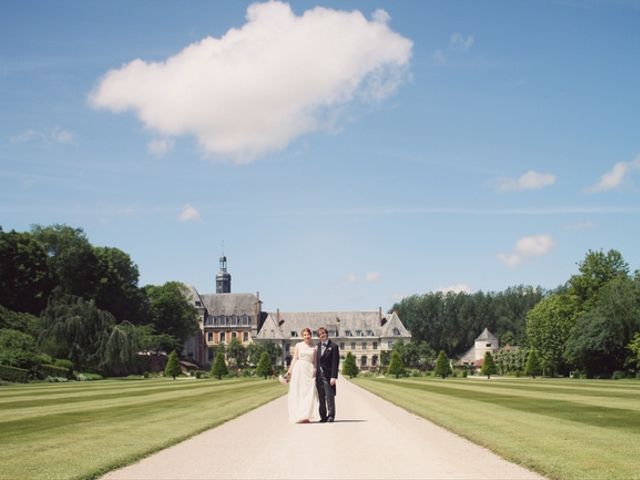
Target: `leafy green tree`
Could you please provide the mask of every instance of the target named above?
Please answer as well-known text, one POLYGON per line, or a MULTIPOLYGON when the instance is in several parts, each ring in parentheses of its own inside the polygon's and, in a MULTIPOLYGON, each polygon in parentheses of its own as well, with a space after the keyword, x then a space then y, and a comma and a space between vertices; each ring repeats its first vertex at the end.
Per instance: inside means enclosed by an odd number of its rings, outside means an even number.
POLYGON ((37 225, 32 228, 32 234, 39 243, 43 245, 48 257, 49 266, 57 285, 61 287, 64 293, 91 298, 95 291, 97 279, 98 261, 93 248, 82 229, 75 229, 66 225, 56 224, 46 227, 37 225))
POLYGON ((73 295, 63 294, 59 290, 55 290, 46 309, 42 313, 43 330, 38 340, 41 347, 49 354, 55 357, 69 359, 79 368, 91 367, 96 369, 100 363, 101 346, 105 336, 115 324, 115 319, 109 312, 98 309, 92 300, 87 300, 73 295))
POLYGON ((36 343, 34 339, 31 335, 16 330, 8 329, 0 329, 0 364, 26 369, 30 369, 37 363, 37 358, 36 343))
POLYGON ((390 351, 386 350, 384 350, 380 352, 380 361, 382 366, 384 367, 388 367, 390 360, 391 355, 390 351))
POLYGON ((618 276, 601 287, 591 308, 579 318, 565 346, 565 356, 568 362, 584 371, 589 376, 600 374, 608 374, 624 368, 628 352, 627 346, 636 332, 640 331, 640 282, 624 276, 618 276))
POLYGON ((557 373, 567 373, 569 369, 563 353, 568 339, 576 322, 579 311, 578 301, 574 296, 565 293, 551 295, 543 300, 529 311, 527 318, 526 332, 529 345, 536 350, 544 373, 550 376, 557 373))
POLYGON ((527 376, 531 376, 534 378, 542 372, 539 360, 535 349, 530 349, 529 352, 526 365, 523 373, 527 376))
POLYGON ((39 318, 31 314, 12 311, 0 305, 0 329, 4 328, 16 330, 30 334, 33 338, 37 338, 41 331, 41 322, 39 318))
POLYGON ((492 355, 490 352, 486 352, 483 360, 483 364, 481 368, 481 374, 486 375, 490 379, 491 375, 497 373, 497 368, 492 355))
POLYGON ((273 367, 269 355, 267 351, 262 351, 261 355, 256 368, 256 375, 263 376, 265 380, 273 374, 273 367))
POLYGON ((181 373, 181 369, 176 351, 172 351, 168 358, 164 373, 165 376, 171 376, 175 380, 176 376, 181 373))
POLYGON ((268 354, 272 365, 275 365, 282 356, 282 348, 271 341, 255 343, 247 345, 247 355, 248 363, 252 365, 257 365, 263 352, 266 351, 268 354))
POLYGON ((136 325, 135 328, 140 340, 140 351, 161 352, 170 352, 174 350, 178 350, 182 348, 182 343, 173 336, 166 334, 155 334, 155 327, 151 324, 144 325, 136 325))
POLYGON ((397 378, 405 373, 405 369, 403 364, 402 359, 398 351, 392 351, 390 363, 387 369, 387 375, 393 375, 397 378))
POLYGON ((629 365, 636 370, 640 370, 640 332, 636 332, 631 342, 627 345, 627 349, 631 352, 627 360, 627 365, 629 365))
POLYGON ((620 252, 613 250, 609 250, 606 254, 602 251, 595 251, 589 250, 583 261, 579 263, 579 274, 572 276, 568 283, 569 287, 569 292, 576 297, 582 310, 587 310, 595 303, 598 292, 606 283, 615 278, 620 277, 627 277, 629 272, 628 264, 624 260, 620 252))
POLYGON ((233 360, 236 367, 244 367, 246 363, 247 353, 246 349, 238 339, 234 337, 231 340, 226 350, 227 358, 233 360))
POLYGON ((351 378, 358 376, 359 370, 357 366, 355 358, 350 351, 348 352, 343 363, 342 374, 351 378))
POLYGON ((220 349, 216 354, 213 364, 211 368, 211 375, 219 379, 223 376, 228 374, 227 364, 226 366, 224 352, 220 349))
POLYGON ((434 371, 434 375, 442 377, 444 379, 452 374, 452 371, 449 359, 447 357, 445 351, 441 350, 438 355, 434 371))
POLYGON ((45 308, 47 300, 54 286, 53 277, 49 267, 47 254, 43 246, 29 233, 18 233, 14 231, 4 233, 0 227, 0 304, 10 310, 38 314, 45 308))
POLYGON ((182 283, 176 282, 168 282, 161 286, 148 285, 145 289, 150 300, 150 307, 151 321, 158 333, 170 335, 176 338, 181 344, 189 337, 195 333, 198 327, 195 308, 190 304, 186 297, 187 288, 182 283))
POLYGON ((138 288, 139 273, 138 268, 132 261, 129 255, 119 249, 110 247, 94 247, 93 251, 97 260, 95 290, 89 294, 95 300, 97 306, 112 313, 116 319, 121 321, 126 320, 137 325, 148 318, 148 301, 145 290, 138 288))
POLYGON ((117 375, 126 375, 135 372, 137 368, 137 353, 141 350, 142 340, 142 332, 129 322, 125 321, 117 325, 114 325, 106 334, 103 338, 100 353, 100 365, 102 369, 110 374, 117 375))

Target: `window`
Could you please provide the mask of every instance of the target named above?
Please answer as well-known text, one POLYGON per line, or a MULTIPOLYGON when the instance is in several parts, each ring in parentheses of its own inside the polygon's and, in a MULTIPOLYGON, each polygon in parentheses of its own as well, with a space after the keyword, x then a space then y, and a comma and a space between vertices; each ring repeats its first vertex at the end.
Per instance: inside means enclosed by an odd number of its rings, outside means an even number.
POLYGON ((356 348, 356 343, 354 342, 350 344, 351 350, 355 350, 356 348))
POLYGON ((345 333, 345 335, 349 337, 353 336, 351 330, 346 330, 345 333))
POLYGON ((363 332, 360 330, 356 330, 356 336, 363 336, 363 332))
POLYGON ((377 342, 373 342, 372 347, 375 350, 379 349, 378 348, 378 344, 377 342))
POLYGON ((374 336, 374 332, 371 330, 367 330, 367 336, 374 336))
POLYGON ((393 341, 388 341, 387 344, 387 348, 390 349, 391 349, 393 345, 393 341))
POLYGON ((400 334, 400 332, 398 328, 394 328, 393 331, 394 336, 399 336, 400 334))
POLYGON ((201 307, 202 305, 203 304, 199 301, 195 301, 195 305, 198 307, 201 307))
POLYGON ((376 366, 378 361, 378 357, 379 356, 376 355, 372 356, 371 362, 372 366, 376 366))
POLYGON ((243 342, 248 342, 249 340, 249 332, 243 332, 243 342))
POLYGON ((231 325, 237 325, 238 323, 238 319, 235 315, 231 317, 231 325))
POLYGON ((290 333, 291 337, 297 337, 298 335, 296 331, 291 331, 290 333))
POLYGON ((220 340, 220 343, 225 343, 226 338, 225 337, 225 332, 220 332, 219 336, 220 340))
POLYGON ((362 342, 361 345, 362 350, 366 350, 367 348, 367 342, 362 342))
POLYGON ((236 332, 232 332, 232 339, 236 339, 237 338, 237 334, 236 332))
POLYGON ((343 342, 342 341, 339 345, 340 350, 345 350, 345 343, 343 342))
POLYGON ((491 343, 487 343, 486 346, 487 347, 492 347, 491 343))
POLYGON ((367 366, 367 357, 363 355, 361 358, 361 366, 367 366))
POLYGON ((207 332, 207 342, 212 342, 213 340, 213 332, 207 332))

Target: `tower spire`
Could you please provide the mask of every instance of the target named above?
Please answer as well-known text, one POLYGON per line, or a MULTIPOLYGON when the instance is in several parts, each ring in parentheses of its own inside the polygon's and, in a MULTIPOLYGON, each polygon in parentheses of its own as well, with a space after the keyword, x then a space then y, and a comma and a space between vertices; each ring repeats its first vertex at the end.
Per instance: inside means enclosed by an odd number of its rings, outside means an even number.
POLYGON ((219 259, 220 269, 216 276, 216 293, 231 293, 231 275, 227 271, 227 259, 225 255, 223 249, 222 255, 219 259))

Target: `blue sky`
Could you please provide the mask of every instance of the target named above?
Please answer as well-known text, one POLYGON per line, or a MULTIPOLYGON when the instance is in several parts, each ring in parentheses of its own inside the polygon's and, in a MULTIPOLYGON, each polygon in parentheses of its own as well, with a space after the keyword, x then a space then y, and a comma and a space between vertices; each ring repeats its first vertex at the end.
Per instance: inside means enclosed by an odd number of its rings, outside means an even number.
POLYGON ((223 241, 234 292, 259 292, 267 310, 346 310, 388 308, 402 296, 441 289, 498 291, 521 283, 553 288, 567 280, 588 250, 618 248, 633 270, 639 267, 640 169, 640 2, 404 1, 255 3, 234 1, 134 2, 63 1, 3 2, 0 11, 0 220, 3 230, 27 231, 31 225, 61 223, 83 228, 92 243, 124 249, 139 267, 142 285, 177 280, 193 285, 202 293, 212 293, 223 241))

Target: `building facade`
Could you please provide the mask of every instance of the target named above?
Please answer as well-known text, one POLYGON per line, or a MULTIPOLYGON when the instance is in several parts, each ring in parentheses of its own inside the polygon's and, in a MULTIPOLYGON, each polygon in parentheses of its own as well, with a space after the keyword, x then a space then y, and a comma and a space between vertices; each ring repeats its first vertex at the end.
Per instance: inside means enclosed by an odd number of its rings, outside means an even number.
POLYGON ((227 345, 235 338, 245 346, 252 343, 258 332, 266 315, 262 311, 262 303, 259 297, 259 293, 231 293, 231 276, 227 271, 227 258, 223 255, 220 259, 220 270, 216 276, 216 294, 200 294, 195 288, 190 286, 186 296, 196 309, 199 328, 197 333, 184 344, 183 351, 183 356, 203 366, 211 363, 214 352, 214 347, 221 344, 227 345))
POLYGON ((378 311, 324 312, 269 312, 255 340, 257 343, 270 341, 281 347, 283 354, 279 361, 280 365, 289 365, 295 345, 302 340, 301 332, 306 326, 312 330, 314 338, 317 342, 317 329, 324 326, 327 330, 329 338, 340 347, 341 362, 349 351, 355 357, 357 366, 365 371, 379 366, 382 352, 390 350, 395 342, 399 340, 407 341, 411 340, 411 334, 404 326, 396 313, 384 314, 379 308, 378 311))
POLYGON ((482 365, 485 353, 489 352, 493 355, 499 350, 499 341, 486 327, 481 334, 475 339, 474 344, 465 354, 460 357, 459 362, 463 365, 476 368, 480 368, 482 365))

